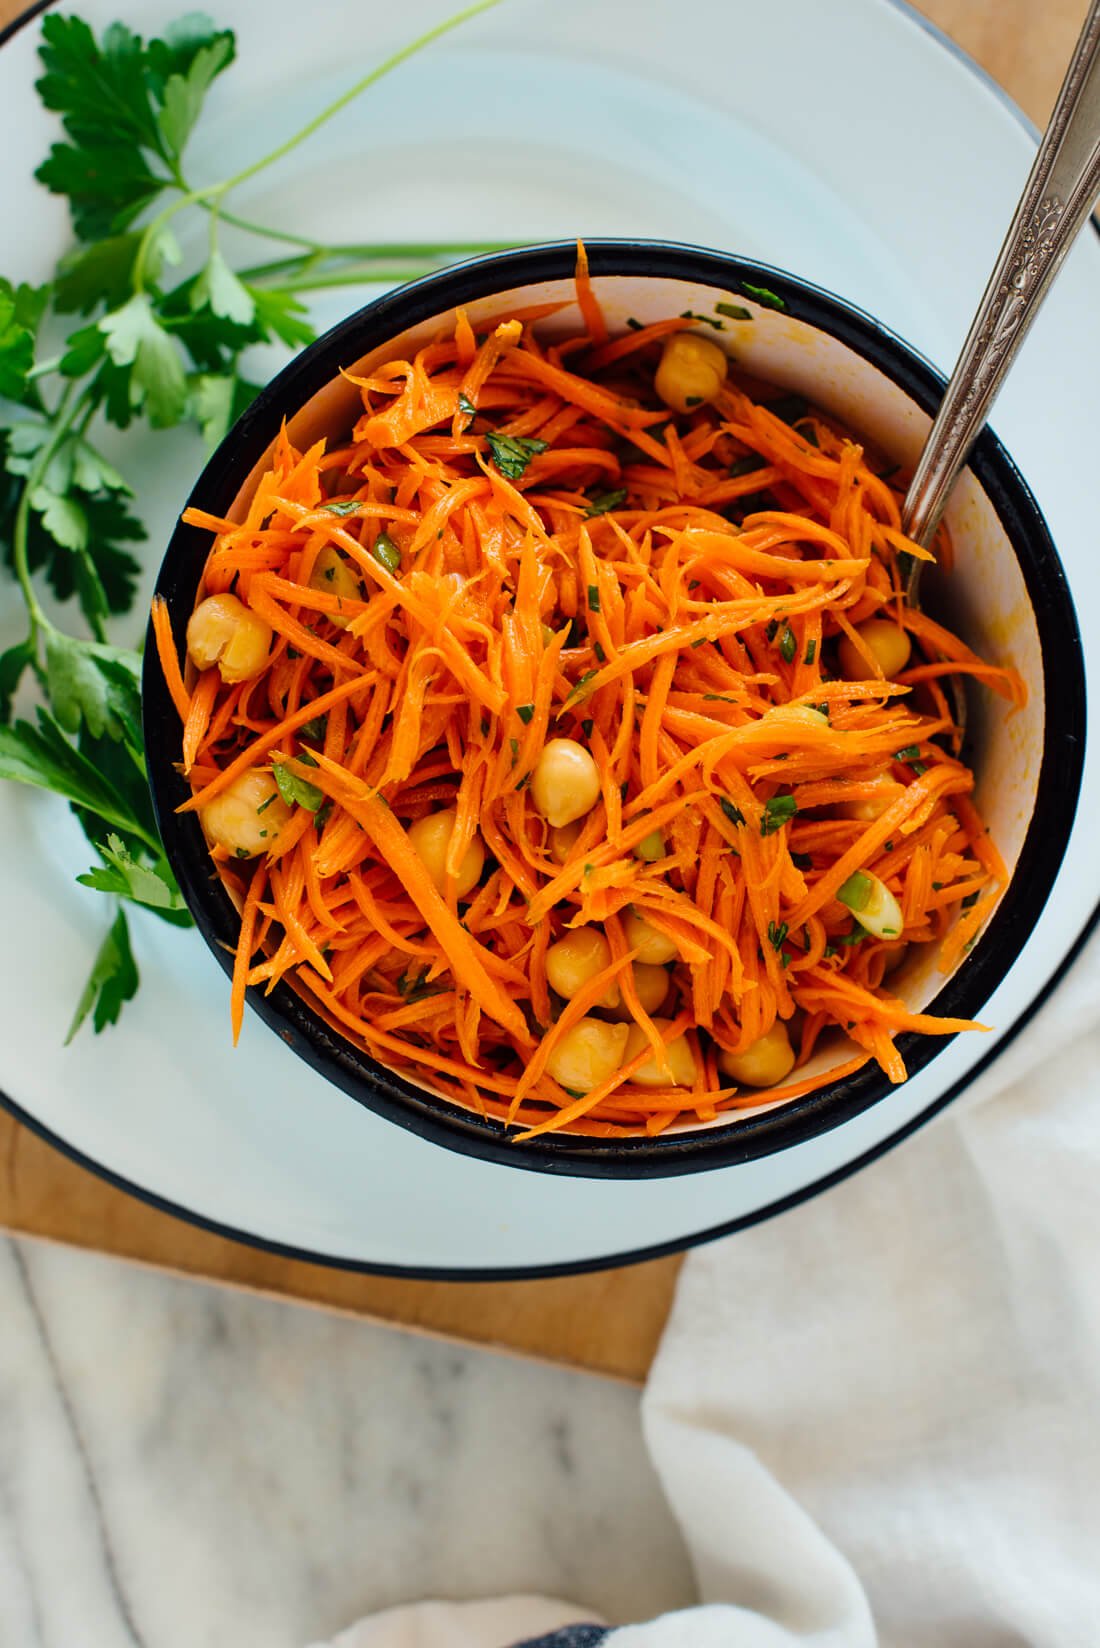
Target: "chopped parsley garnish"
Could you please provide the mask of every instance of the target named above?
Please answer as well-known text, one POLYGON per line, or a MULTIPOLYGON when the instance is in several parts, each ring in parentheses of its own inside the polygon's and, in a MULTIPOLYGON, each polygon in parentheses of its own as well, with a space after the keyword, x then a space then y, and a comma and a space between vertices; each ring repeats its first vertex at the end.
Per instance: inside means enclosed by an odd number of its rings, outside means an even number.
POLYGON ((769 923, 767 931, 768 939, 774 950, 780 950, 788 934, 789 928, 786 922, 773 922, 769 923))
POLYGON ((590 683, 599 671, 592 670, 582 673, 570 693, 566 703, 570 704, 585 696, 590 683))
POLYGON ((709 326, 716 330, 722 330, 722 323, 712 317, 688 310, 680 312, 680 318, 693 320, 709 326))
POLYGON ((626 488, 618 488, 590 495, 586 512, 587 517, 591 518, 600 516, 618 508, 626 501, 627 493, 626 488))
MULTIPOLYGON (((323 792, 313 784, 294 773, 287 764, 276 762, 273 766, 273 772, 276 784, 284 802, 289 806, 300 805, 309 812, 316 813, 324 801, 323 792)), ((297 758, 304 761, 304 755, 297 758)))
POLYGON ((359 499, 328 502, 320 506, 320 510, 340 517, 347 517, 359 513, 362 507, 362 503, 359 499))
POLYGON ((464 392, 460 392, 458 396, 458 408, 462 413, 466 414, 469 420, 465 426, 465 430, 469 428, 477 414, 477 409, 472 402, 464 392))
POLYGON ((753 319, 752 312, 743 306, 730 302, 718 302, 715 306, 716 312, 734 320, 745 321, 753 319))
POLYGON ((774 796, 767 801, 760 822, 760 833, 765 836, 777 831, 794 817, 798 810, 795 798, 790 794, 774 796))
POLYGON ((327 716, 323 714, 309 720, 298 729, 298 735, 300 739, 306 739, 316 742, 322 742, 326 734, 327 726, 327 716))
POLYGON ((587 599, 589 610, 596 613, 601 612, 599 587, 595 585, 587 585, 587 599))
POLYGON ((643 329, 642 323, 634 317, 628 317, 625 324, 630 331, 639 331, 643 329))
POLYGON ((785 663, 793 663, 797 650, 797 641, 794 633, 789 624, 785 624, 779 638, 778 645, 780 654, 785 663))
POLYGON ((728 820, 735 825, 742 826, 746 823, 743 813, 728 797, 720 796, 719 803, 722 811, 728 820))
POLYGON ((511 436, 490 432, 486 436, 495 466, 506 479, 515 480, 522 477, 533 457, 545 451, 548 443, 535 437, 511 436))
POLYGON ((904 747, 895 752, 895 759, 908 763, 912 762, 920 758, 920 746, 913 744, 904 747))
POLYGON ((525 724, 529 724, 533 718, 535 711, 535 705, 530 703, 517 706, 517 713, 520 718, 525 724))
POLYGON ((787 308, 786 302, 768 288, 756 286, 746 281, 741 281, 741 289, 746 295, 763 306, 784 312, 787 308))
POLYGON ((817 648, 817 643, 815 639, 811 638, 807 643, 804 656, 804 661, 806 665, 812 665, 815 660, 817 648))

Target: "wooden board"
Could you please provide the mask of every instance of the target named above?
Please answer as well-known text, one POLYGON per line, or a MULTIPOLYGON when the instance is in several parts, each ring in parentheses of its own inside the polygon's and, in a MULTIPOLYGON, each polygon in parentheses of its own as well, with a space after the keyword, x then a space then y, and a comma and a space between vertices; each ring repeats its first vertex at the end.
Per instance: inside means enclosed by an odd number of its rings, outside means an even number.
MULTIPOLYGON (((52 1240, 263 1293, 344 1311, 364 1318, 542 1358, 628 1380, 643 1380, 668 1313, 679 1262, 675 1258, 579 1277, 519 1283, 431 1283, 363 1275, 283 1258, 213 1235, 139 1202, 68 1160, 5 1114, 0 1112, 0 1227, 23 1235, 52 1240)), ((947 31, 1005 86, 1036 124, 1046 120, 1087 6, 1079 0, 925 0, 919 9, 947 31)), ((20 13, 20 4, 0 0, 0 28, 20 13)), ((141 4, 119 0, 118 11, 140 25, 141 4)))

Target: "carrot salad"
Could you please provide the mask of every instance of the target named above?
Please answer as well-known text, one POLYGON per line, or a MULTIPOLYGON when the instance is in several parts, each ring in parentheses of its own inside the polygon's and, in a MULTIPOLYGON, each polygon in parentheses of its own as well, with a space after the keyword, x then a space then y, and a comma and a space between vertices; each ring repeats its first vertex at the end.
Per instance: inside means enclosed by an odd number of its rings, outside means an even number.
POLYGON ((415 354, 353 378, 364 408, 347 441, 296 450, 284 428, 242 523, 190 509, 184 519, 214 534, 182 670, 164 604, 152 612, 160 661, 182 721, 181 761, 218 870, 242 912, 231 991, 233 1031, 239 1034, 246 991, 286 980, 373 1058, 530 1137, 553 1131, 630 1137, 811 1091, 875 1059, 893 1083, 905 1079, 898 1032, 945 1035, 976 1026, 909 1010, 888 980, 911 946, 934 944, 948 973, 971 946, 1008 876, 973 802, 943 677, 964 674, 1020 705, 1025 686, 905 601, 904 557, 927 554, 900 532, 900 481, 852 434, 803 401, 743 378, 698 316, 675 317, 610 337, 580 256, 578 329, 542 325, 565 305, 530 307, 473 324, 465 315, 415 354), (827 1070, 799 1074, 825 1035, 839 1042, 827 1070))

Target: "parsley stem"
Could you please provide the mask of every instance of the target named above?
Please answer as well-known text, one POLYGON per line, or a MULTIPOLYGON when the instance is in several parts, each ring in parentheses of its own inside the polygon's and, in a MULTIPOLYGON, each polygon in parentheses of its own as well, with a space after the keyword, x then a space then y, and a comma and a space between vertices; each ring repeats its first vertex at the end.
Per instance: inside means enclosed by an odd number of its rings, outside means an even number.
POLYGON ((211 190, 202 191, 204 195, 220 195, 228 192, 284 157, 372 86, 396 68, 437 40, 474 17, 499 5, 502 0, 477 0, 474 4, 466 6, 395 52, 380 65, 361 78, 298 131, 269 153, 211 190))
MULTIPOLYGON (((417 258, 432 259, 492 252, 500 249, 500 242, 363 242, 329 245, 305 236, 258 223, 223 208, 219 211, 222 222, 258 237, 298 246, 306 251, 328 259, 343 258, 417 258)), ((274 265, 260 266, 261 270, 295 268, 300 260, 287 258, 274 265)), ((210 203, 202 201, 203 209, 214 210, 210 203)))
POLYGON ((157 213, 144 228, 135 256, 131 281, 133 293, 140 294, 145 290, 145 271, 150 249, 161 231, 179 212, 191 205, 209 206, 220 202, 223 196, 280 160, 390 72, 440 38, 474 17, 497 6, 502 0, 476 0, 397 51, 352 86, 288 139, 267 154, 227 179, 182 194, 157 213))
POLYGON ((279 281, 279 291, 295 294, 350 285, 359 285, 373 283, 399 284, 419 278, 432 271, 421 267, 410 269, 381 269, 369 265, 364 268, 355 268, 344 272, 279 281))
POLYGON ((52 627, 38 600, 31 577, 28 561, 28 539, 32 495, 42 480, 56 452, 67 436, 80 407, 80 403, 72 404, 77 384, 70 380, 63 392, 53 415, 53 432, 37 455, 25 479, 17 507, 12 536, 12 564, 24 598, 30 626, 29 640, 36 644, 40 630, 52 627))

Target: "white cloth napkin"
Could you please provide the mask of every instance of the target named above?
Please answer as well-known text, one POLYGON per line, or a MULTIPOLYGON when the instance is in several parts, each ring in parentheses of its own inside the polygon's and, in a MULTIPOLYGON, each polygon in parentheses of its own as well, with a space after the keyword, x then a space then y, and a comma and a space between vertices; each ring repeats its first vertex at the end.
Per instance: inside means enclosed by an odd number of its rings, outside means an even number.
POLYGON ((855 1177, 781 1217, 691 1254, 643 1403, 647 1442, 693 1559, 703 1607, 617 1630, 549 1633, 593 1616, 583 1609, 534 1599, 393 1611, 346 1633, 333 1648, 507 1648, 536 1639, 558 1648, 873 1648, 1095 1648, 1100 1641, 1100 934, 1031 1026, 945 1115, 855 1177))

